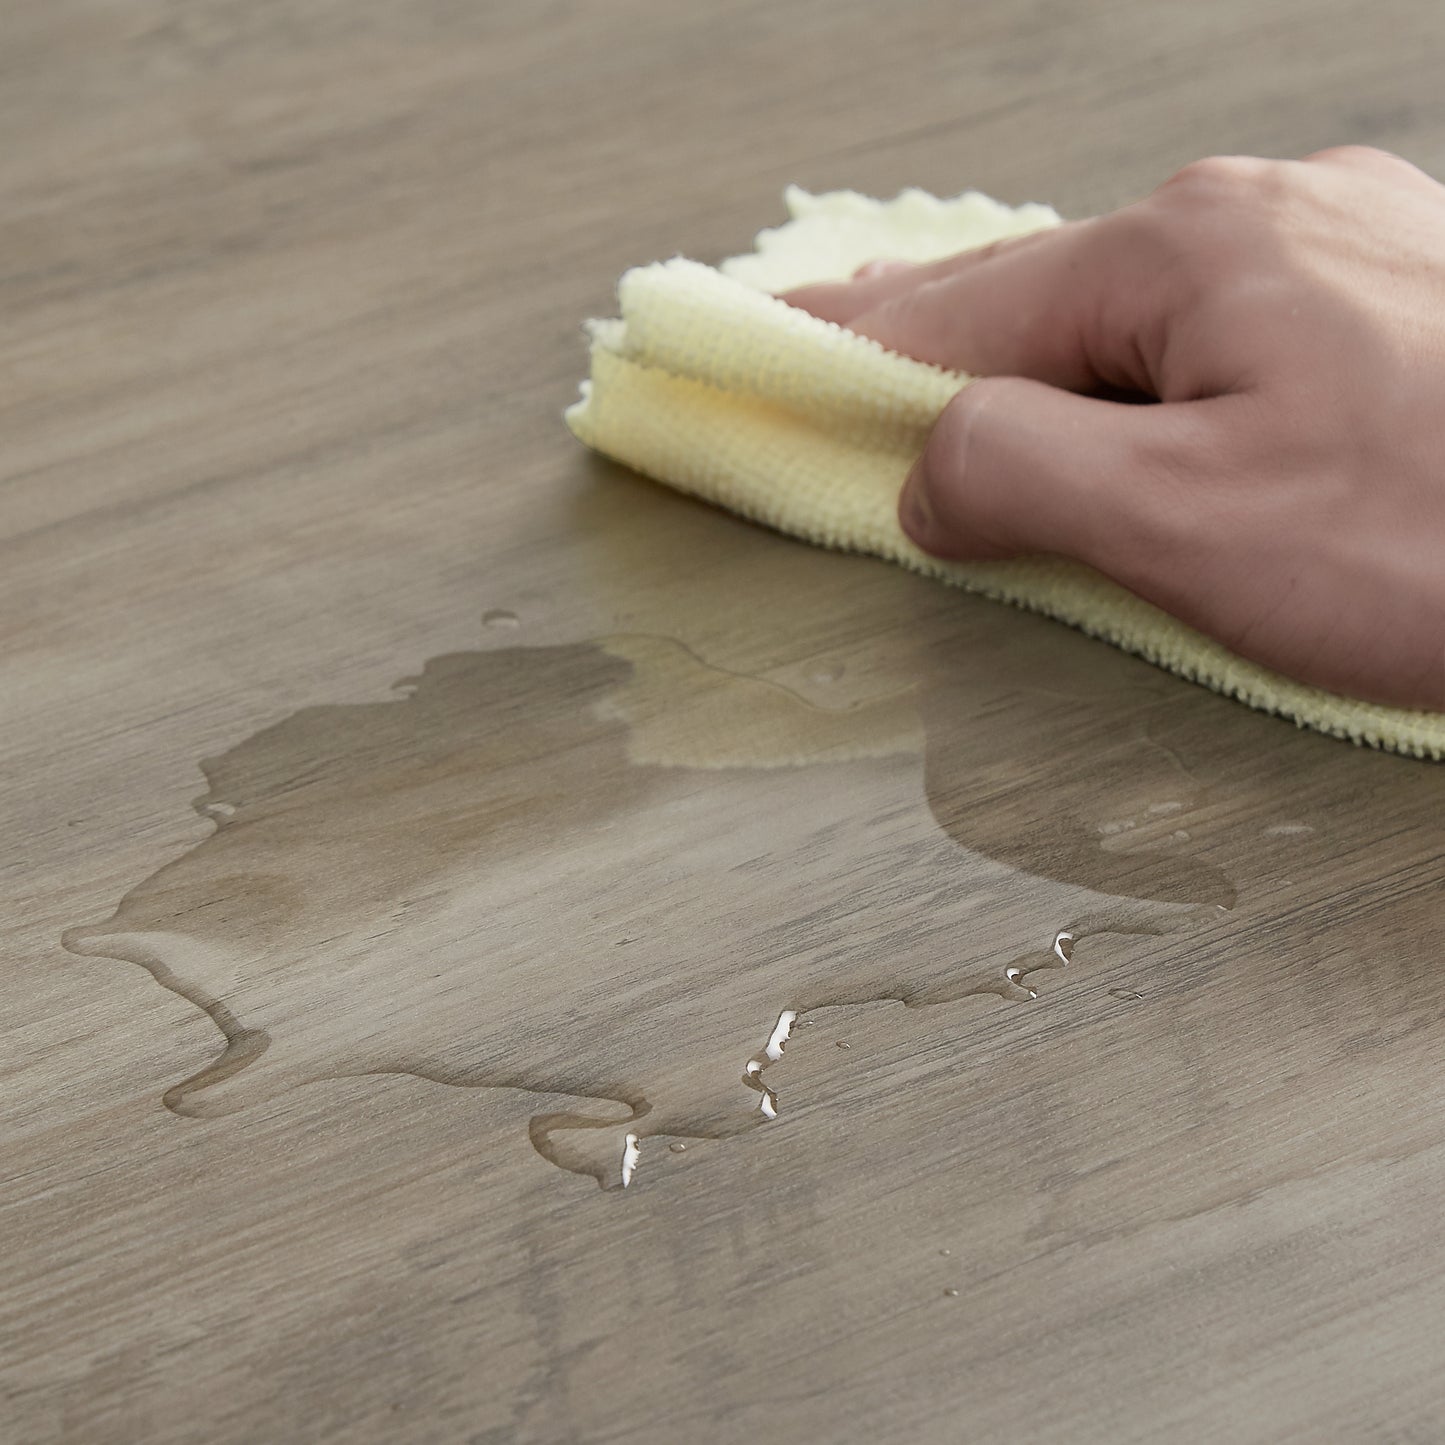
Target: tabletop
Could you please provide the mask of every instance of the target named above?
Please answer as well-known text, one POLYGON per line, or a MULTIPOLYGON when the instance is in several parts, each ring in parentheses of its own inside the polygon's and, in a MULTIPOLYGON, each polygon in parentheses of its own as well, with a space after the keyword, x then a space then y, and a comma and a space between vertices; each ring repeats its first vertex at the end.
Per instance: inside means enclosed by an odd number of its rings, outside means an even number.
POLYGON ((678 496, 580 450, 560 422, 586 366, 582 319, 612 313, 623 268, 678 253, 716 262, 782 219, 782 188, 979 190, 1081 216, 1130 202, 1203 153, 1295 156, 1348 140, 1382 145, 1445 177, 1445 17, 1436 0, 1157 3, 565 0, 463 5, 450 0, 12 0, 0 49, 0 870, 7 902, 0 981, 0 1436, 9 1441, 1435 1441, 1444 1411, 1443 768, 1356 749, 1253 713, 1068 630, 861 558, 815 551, 678 496))

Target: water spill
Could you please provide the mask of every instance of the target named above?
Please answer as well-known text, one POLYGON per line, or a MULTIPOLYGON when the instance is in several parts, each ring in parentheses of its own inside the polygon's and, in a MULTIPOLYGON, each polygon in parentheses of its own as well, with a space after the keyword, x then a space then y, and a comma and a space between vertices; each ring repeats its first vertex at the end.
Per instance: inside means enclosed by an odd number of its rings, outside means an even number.
MULTIPOLYGON (((862 1001, 833 998, 782 1010, 761 1054, 749 1059, 743 1070, 743 1084, 759 1095, 758 1111, 765 1120, 776 1119, 780 1109, 777 1091, 763 1079, 764 1072, 783 1058, 785 1047, 793 1033, 812 1022, 808 1014, 822 1010, 881 1004, 901 1004, 907 1008, 934 1008, 987 997, 997 997, 1008 1003, 1037 1001, 1039 991, 1026 980, 1033 974, 1067 968, 1073 962, 1076 945, 1081 937, 1111 934, 1155 935, 1162 930, 1120 917, 1107 922, 1093 921, 1088 926, 1054 932, 1048 952, 1035 960, 1021 959, 1004 967, 1002 980, 994 978, 937 991, 927 998, 900 993, 884 993, 862 1001)), ((851 1045, 838 1039, 834 1047, 847 1050, 851 1045)))
POLYGON ((1016 872, 941 831, 924 791, 923 733, 908 697, 831 710, 782 686, 711 664, 680 642, 633 633, 572 646, 503 648, 433 657, 392 701, 307 707, 201 765, 208 786, 195 805, 215 831, 128 892, 108 920, 67 930, 67 949, 135 964, 212 1019, 222 1047, 163 1095, 166 1106, 183 1117, 216 1118, 316 1080, 398 1075, 471 1091, 500 1124, 519 1113, 534 1148, 553 1164, 618 1190, 635 1184, 651 1136, 691 1141, 730 1139, 778 1115, 779 1099, 769 1078, 807 1010, 890 1001, 918 1008, 989 993, 1011 1001, 1036 993, 1029 976, 1068 963, 1070 934, 1055 934, 1051 951, 999 963, 999 940, 1028 937, 1040 913, 1082 920, 1069 930, 1167 932, 1195 910, 1138 905, 1128 918, 1092 891, 1016 872), (749 1056, 748 1022, 789 997, 807 1003, 778 1012, 760 1051, 749 1056))
POLYGON ((633 764, 706 770, 786 768, 920 755, 922 735, 914 702, 901 694, 859 708, 822 708, 781 684, 712 666, 676 640, 647 634, 616 634, 601 640, 606 652, 632 665, 627 681, 596 706, 600 718, 626 723, 628 755, 633 764))
POLYGON ((490 629, 511 631, 519 627, 520 620, 516 613, 506 609, 490 609, 483 613, 482 620, 484 626, 490 629))

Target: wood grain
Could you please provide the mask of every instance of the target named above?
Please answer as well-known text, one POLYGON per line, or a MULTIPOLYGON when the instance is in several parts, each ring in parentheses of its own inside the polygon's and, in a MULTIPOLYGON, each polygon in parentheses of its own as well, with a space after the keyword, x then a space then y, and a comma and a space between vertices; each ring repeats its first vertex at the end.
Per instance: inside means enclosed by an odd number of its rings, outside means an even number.
POLYGON ((1080 214, 1127 202, 1203 152, 1293 155, 1349 139, 1388 146, 1445 175, 1445 18, 1434 0, 1194 5, 1024 3, 380 4, 372 0, 20 0, 5 7, 0 55, 0 698, 0 865, 9 902, 0 985, 0 1436, 9 1441, 1438 1440, 1445 1406, 1441 930, 1444 769, 1352 750, 1245 711, 1055 626, 949 592, 874 562, 813 552, 666 493, 578 451, 559 421, 585 363, 579 320, 607 312, 623 267, 678 252, 716 260, 777 219, 782 185, 982 189, 1080 214), (801 1015, 781 1059, 765 1048, 785 1009, 801 1015))

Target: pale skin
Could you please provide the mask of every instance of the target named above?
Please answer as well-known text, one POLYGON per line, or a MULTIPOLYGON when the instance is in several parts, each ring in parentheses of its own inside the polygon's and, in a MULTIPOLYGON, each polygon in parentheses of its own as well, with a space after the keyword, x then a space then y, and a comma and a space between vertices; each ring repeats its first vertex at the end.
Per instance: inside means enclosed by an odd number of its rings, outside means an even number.
POLYGON ((1367 147, 1338 147, 1295 162, 1221 156, 1191 164, 1134 206, 923 266, 873 262, 848 282, 802 288, 784 299, 904 354, 978 376, 943 412, 900 497, 900 522, 918 545, 941 558, 994 559, 1039 552, 1077 557, 1250 660, 1336 693, 1411 708, 1445 710, 1445 188, 1405 160, 1367 147))

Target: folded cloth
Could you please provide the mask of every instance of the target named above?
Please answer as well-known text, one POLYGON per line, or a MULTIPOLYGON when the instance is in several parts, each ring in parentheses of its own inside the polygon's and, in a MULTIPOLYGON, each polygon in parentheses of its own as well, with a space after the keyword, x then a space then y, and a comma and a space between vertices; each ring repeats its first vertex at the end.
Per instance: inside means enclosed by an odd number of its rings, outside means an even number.
POLYGON ((1326 734, 1417 757, 1445 758, 1445 714, 1375 705, 1306 686, 1247 661, 1081 564, 1048 556, 978 564, 941 562, 914 547, 896 521, 897 494, 941 409, 972 378, 892 353, 874 341, 789 306, 772 294, 810 283, 847 277, 863 262, 880 257, 927 261, 1060 222, 1045 205, 1010 208, 974 191, 946 201, 912 189, 885 203, 847 191, 816 195, 788 189, 789 223, 759 234, 755 252, 711 267, 681 258, 629 270, 619 282, 621 319, 591 320, 591 377, 565 418, 579 440, 646 475, 782 531, 824 546, 874 554, 961 587, 1053 617, 1207 687, 1326 734))

